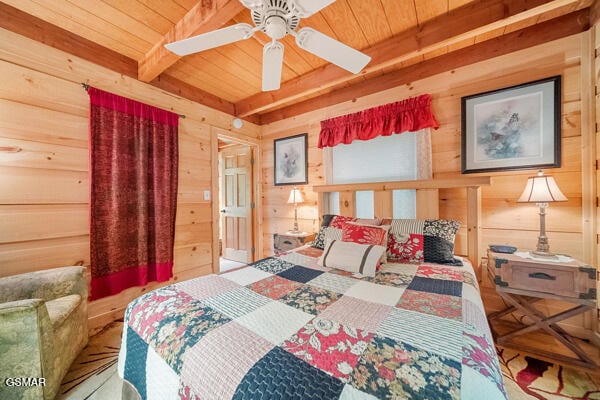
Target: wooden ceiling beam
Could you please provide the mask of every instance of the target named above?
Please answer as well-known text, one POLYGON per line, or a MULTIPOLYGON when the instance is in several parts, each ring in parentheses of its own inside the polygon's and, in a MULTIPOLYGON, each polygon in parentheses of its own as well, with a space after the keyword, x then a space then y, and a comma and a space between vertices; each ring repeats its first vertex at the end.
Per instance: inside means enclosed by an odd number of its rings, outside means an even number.
POLYGON ((198 88, 178 79, 167 74, 161 74, 160 76, 153 80, 150 84, 161 89, 187 99, 206 105, 210 104, 210 107, 224 112, 231 115, 235 115, 235 109, 234 104, 226 101, 210 93, 203 91, 198 88))
MULTIPOLYGON (((431 51, 501 28, 519 21, 569 5, 579 4, 582 8, 588 0, 480 0, 451 11, 447 14, 428 21, 420 26, 410 29, 363 50, 373 59, 359 75, 365 77, 378 74, 383 68, 431 51)), ((258 93, 236 103, 237 115, 242 117, 267 111, 333 86, 356 79, 358 77, 332 64, 328 64, 284 83, 278 91, 258 93)))
POLYGON ((66 52, 77 56, 130 77, 137 78, 137 62, 130 58, 68 31, 47 22, 0 1, 0 27, 66 52))
MULTIPOLYGON (((138 63, 132 59, 89 40, 72 33, 4 3, 0 2, 0 27, 45 44, 119 73, 136 79, 138 74, 138 63)), ((212 94, 192 86, 165 74, 149 84, 161 89, 231 115, 235 114, 234 104, 226 101, 212 94)), ((251 122, 258 122, 258 117, 243 118, 251 122)))
POLYGON ((363 80, 357 84, 335 90, 325 95, 317 97, 261 115, 261 124, 267 124, 292 117, 332 105, 337 104, 406 84, 438 74, 450 71, 468 65, 541 44, 579 33, 589 29, 589 23, 590 13, 589 9, 585 9, 492 39, 413 65, 399 69, 393 72, 363 80))
POLYGON ((180 57, 163 46, 168 43, 184 39, 220 28, 234 17, 245 8, 239 0, 204 0, 199 2, 193 8, 188 11, 182 19, 176 23, 162 39, 154 45, 152 49, 139 61, 138 74, 138 79, 145 82, 151 81, 176 62, 180 57))

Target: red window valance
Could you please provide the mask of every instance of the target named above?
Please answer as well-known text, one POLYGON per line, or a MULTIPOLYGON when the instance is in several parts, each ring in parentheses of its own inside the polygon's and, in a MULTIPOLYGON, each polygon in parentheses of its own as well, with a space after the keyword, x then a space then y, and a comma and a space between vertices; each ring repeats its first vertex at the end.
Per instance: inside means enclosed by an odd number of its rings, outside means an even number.
POLYGON ((431 110, 431 97, 428 93, 420 96, 368 109, 358 112, 322 121, 318 147, 332 147, 340 143, 349 144, 355 140, 369 140, 379 136, 389 136, 396 133, 415 131, 430 127, 437 129, 439 125, 431 110))

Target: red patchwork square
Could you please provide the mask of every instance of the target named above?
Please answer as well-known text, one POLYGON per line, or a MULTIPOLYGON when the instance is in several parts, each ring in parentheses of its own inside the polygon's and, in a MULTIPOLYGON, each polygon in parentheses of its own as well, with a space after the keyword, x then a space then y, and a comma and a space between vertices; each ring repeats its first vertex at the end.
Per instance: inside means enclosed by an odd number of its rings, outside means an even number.
POLYGON ((303 284, 293 281, 275 275, 254 283, 248 286, 247 287, 257 293, 275 300, 277 300, 301 286, 303 284))
POLYGON ((340 324, 331 320, 315 318, 294 335, 281 346, 290 353, 312 365, 344 381, 348 381, 360 357, 366 349, 374 334, 340 324))
POLYGON ((406 309, 450 319, 462 321, 462 299, 455 296, 424 292, 407 289, 404 292, 396 307, 406 309))
POLYGON ((462 271, 458 270, 455 268, 442 267, 426 265, 419 266, 417 271, 416 276, 419 276, 434 279, 448 280, 452 280, 462 282, 463 280, 463 276, 462 271))

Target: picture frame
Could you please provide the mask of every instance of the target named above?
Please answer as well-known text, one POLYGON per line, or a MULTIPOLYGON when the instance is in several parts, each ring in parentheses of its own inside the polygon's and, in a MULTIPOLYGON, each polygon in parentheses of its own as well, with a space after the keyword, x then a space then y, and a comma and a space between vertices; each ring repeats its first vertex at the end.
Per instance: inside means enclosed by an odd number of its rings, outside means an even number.
POLYGON ((561 75, 547 78, 505 88, 467 96, 461 98, 461 173, 466 174, 471 173, 561 167, 561 75))
POLYGON ((275 186, 308 184, 308 164, 307 133, 301 134, 274 140, 274 182, 275 186))

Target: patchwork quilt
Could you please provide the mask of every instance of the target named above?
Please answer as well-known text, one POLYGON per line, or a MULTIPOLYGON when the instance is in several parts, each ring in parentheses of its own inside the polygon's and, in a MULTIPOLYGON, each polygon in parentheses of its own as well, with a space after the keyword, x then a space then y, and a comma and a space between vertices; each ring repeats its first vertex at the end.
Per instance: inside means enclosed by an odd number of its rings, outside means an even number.
POLYGON ((387 264, 373 277, 356 276, 344 271, 317 266, 317 259, 322 250, 304 246, 295 251, 258 261, 240 269, 218 275, 205 276, 155 290, 136 299, 127 307, 118 367, 119 375, 134 386, 142 399, 203 399, 333 399, 352 400, 387 399, 507 399, 502 375, 472 267, 465 259, 464 266, 450 266, 427 263, 417 264, 387 264))

